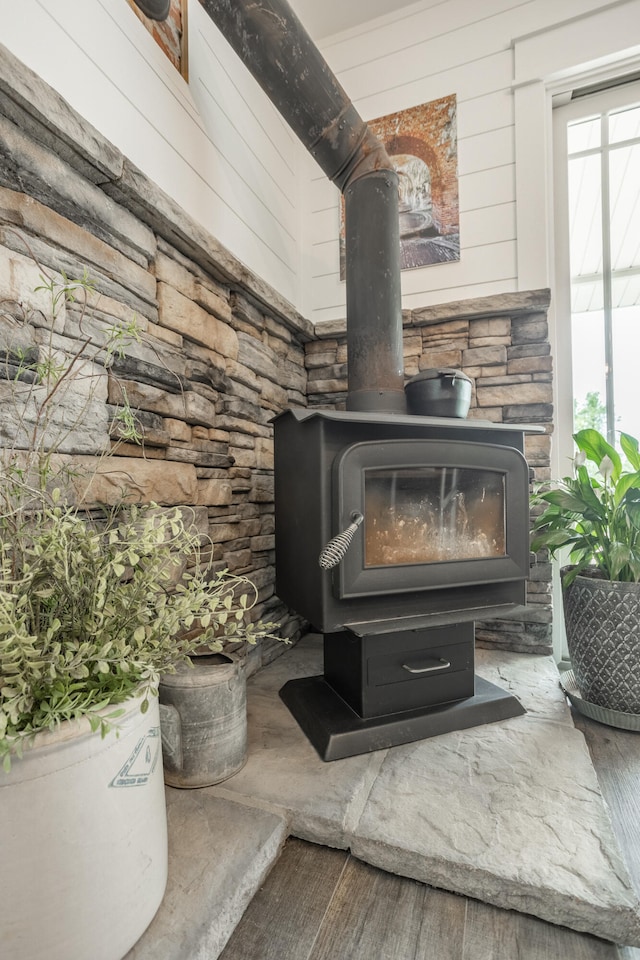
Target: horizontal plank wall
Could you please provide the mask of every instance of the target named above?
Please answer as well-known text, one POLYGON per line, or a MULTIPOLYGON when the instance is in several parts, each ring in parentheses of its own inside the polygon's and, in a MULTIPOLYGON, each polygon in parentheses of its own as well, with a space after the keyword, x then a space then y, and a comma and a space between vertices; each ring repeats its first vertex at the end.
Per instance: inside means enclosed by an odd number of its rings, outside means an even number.
MULTIPOLYGON (((489 0, 424 0, 383 18, 321 42, 322 52, 366 121, 452 94, 457 94, 457 118, 461 261, 402 271, 403 307, 407 309, 523 289, 518 274, 518 241, 516 221, 517 175, 514 122, 514 39, 562 21, 585 18, 592 10, 617 6, 592 0, 489 0)), ((309 162, 307 208, 310 230, 303 311, 315 322, 340 318, 345 316, 345 288, 339 277, 338 242, 338 193, 309 162)), ((546 223, 547 211, 541 208, 536 212, 542 223, 546 223)))
POLYGON ((300 231, 298 161, 303 148, 195 0, 188 5, 190 84, 183 79, 125 0, 19 0, 0 0, 1 42, 47 82, 128 159, 247 266, 295 305, 299 300, 300 231))
MULTIPOLYGON (((284 298, 233 256, 68 106, 62 98, 0 45, 0 340, 36 350, 42 335, 42 295, 34 293, 43 273, 80 279, 86 270, 96 289, 83 318, 78 304, 66 303, 56 319, 55 347, 71 356, 88 334, 99 342, 106 327, 136 319, 141 341, 127 343, 124 356, 91 373, 97 384, 82 430, 75 431, 63 451, 93 466, 96 454, 109 447, 114 412, 126 393, 144 444, 121 443, 91 489, 99 502, 117 501, 123 484, 139 501, 191 507, 215 567, 251 577, 260 594, 255 616, 277 622, 282 636, 296 638, 304 624, 275 597, 272 418, 288 406, 306 405, 305 342, 313 336, 312 327, 284 298), (27 324, 19 320, 30 307, 36 312, 27 324)), ((0 380, 0 433, 5 437, 15 436, 11 389, 0 380)), ((286 648, 277 641, 269 641, 249 654, 252 669, 286 648)), ((87 388, 79 384, 80 400, 87 388)))
MULTIPOLYGON (((19 0, 0 0, 4 45, 41 76, 172 199, 254 272, 314 322, 344 317, 345 293, 338 266, 338 196, 195 0, 188 3, 189 85, 179 74, 125 0, 19 0)), ((516 210, 521 181, 514 132, 514 39, 540 32, 559 22, 580 23, 594 10, 616 10, 619 0, 424 0, 320 43, 323 54, 365 119, 371 119, 455 93, 458 101, 458 151, 460 200, 461 260, 402 273, 405 309, 532 287, 522 277, 516 210)), ((535 173, 539 176, 546 159, 535 154, 535 173)), ((546 224, 547 210, 537 210, 546 224)))

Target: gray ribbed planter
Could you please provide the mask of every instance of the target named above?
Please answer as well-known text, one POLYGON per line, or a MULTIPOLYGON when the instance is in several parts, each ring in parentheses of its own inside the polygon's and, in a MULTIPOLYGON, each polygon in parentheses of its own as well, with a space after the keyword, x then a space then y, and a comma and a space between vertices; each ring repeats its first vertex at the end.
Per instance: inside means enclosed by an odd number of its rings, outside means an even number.
POLYGON ((640 584, 605 580, 579 575, 570 586, 563 589, 563 595, 567 641, 575 678, 583 698, 590 703, 613 710, 640 715, 640 584))

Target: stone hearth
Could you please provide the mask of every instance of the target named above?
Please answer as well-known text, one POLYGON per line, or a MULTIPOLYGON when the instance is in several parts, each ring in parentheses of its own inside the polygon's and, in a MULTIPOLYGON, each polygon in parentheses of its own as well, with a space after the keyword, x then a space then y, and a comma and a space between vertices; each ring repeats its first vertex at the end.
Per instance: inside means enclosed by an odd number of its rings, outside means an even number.
POLYGON ((551 658, 502 651, 478 650, 477 673, 518 695, 528 711, 526 716, 332 763, 322 763, 277 695, 285 680, 322 672, 322 649, 319 637, 310 636, 251 679, 249 687, 250 746, 247 765, 225 784, 196 791, 168 790, 171 847, 169 886, 158 916, 126 960, 144 960, 161 955, 166 960, 218 956, 244 909, 278 855, 286 835, 352 851, 357 858, 391 872, 623 944, 640 945, 640 909, 616 841, 582 733, 576 730, 558 684, 558 672, 551 658))

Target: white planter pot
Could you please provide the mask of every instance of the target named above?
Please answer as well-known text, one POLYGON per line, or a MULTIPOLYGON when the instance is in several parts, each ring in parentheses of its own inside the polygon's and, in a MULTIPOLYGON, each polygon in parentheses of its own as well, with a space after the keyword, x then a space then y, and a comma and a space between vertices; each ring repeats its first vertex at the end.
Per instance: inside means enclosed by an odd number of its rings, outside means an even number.
POLYGON ((152 696, 147 714, 141 714, 139 698, 125 703, 126 714, 118 720, 119 737, 113 730, 104 739, 90 730, 88 721, 66 722, 56 732, 39 734, 22 759, 14 759, 10 773, 0 772, 0 848, 2 883, 0 902, 0 952, 4 960, 120 960, 146 929, 161 903, 167 880, 167 827, 157 698, 152 696))

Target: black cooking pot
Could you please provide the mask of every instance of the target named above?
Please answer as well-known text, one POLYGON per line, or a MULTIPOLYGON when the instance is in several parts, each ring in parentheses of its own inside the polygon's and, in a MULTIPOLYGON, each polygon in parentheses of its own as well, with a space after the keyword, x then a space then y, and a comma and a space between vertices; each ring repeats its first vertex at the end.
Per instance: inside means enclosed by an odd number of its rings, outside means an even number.
POLYGON ((442 417, 465 418, 469 409, 472 390, 472 380, 461 371, 450 368, 431 368, 421 372, 406 383, 405 390, 409 413, 416 415, 442 417))

